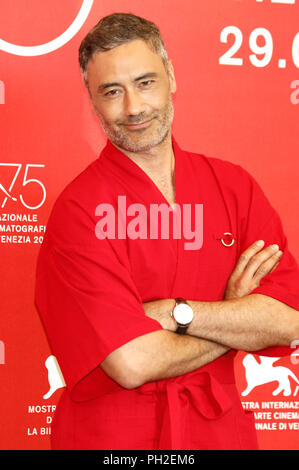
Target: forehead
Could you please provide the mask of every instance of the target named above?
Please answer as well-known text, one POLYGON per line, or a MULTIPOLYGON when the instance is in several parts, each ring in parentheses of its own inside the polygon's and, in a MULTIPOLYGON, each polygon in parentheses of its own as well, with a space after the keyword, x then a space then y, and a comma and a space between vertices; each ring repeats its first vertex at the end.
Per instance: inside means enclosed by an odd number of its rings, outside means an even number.
POLYGON ((142 40, 134 40, 114 48, 108 51, 96 53, 89 61, 87 70, 89 85, 97 84, 102 81, 118 81, 132 79, 140 74, 154 72, 158 74, 166 73, 162 58, 157 54, 142 40))

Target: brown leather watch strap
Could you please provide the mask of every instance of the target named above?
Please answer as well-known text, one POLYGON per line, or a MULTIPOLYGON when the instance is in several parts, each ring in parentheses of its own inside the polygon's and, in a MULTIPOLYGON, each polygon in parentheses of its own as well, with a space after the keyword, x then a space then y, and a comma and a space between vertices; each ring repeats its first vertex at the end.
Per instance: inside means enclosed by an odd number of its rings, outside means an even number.
POLYGON ((178 326, 175 332, 179 334, 186 334, 187 330, 189 325, 185 326, 178 325, 178 326))
MULTIPOLYGON (((189 325, 181 325, 178 323, 177 322, 178 327, 177 325, 176 333, 181 334, 185 334, 187 330, 189 325)), ((175 306, 174 308, 178 305, 182 303, 187 304, 186 300, 184 298, 178 297, 176 298, 175 299, 175 306)))

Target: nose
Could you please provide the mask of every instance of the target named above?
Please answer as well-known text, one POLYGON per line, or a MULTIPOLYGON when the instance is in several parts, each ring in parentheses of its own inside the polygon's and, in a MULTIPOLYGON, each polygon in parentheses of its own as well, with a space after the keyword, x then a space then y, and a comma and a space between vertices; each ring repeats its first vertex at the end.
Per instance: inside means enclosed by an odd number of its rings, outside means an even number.
POLYGON ((133 89, 126 91, 125 97, 124 101, 125 113, 128 116, 134 116, 138 115, 143 112, 144 112, 145 108, 145 105, 141 95, 137 90, 133 89))

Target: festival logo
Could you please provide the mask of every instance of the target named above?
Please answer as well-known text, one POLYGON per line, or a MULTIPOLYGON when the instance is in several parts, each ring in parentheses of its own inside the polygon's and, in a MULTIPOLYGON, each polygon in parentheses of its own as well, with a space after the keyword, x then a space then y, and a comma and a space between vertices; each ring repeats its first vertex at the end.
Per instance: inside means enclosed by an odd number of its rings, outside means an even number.
POLYGON ((56 357, 52 355, 51 355, 45 360, 45 365, 48 371, 49 390, 43 397, 44 399, 48 399, 54 394, 57 389, 62 388, 66 386, 63 376, 58 363, 56 357))
POLYGON ((281 393, 285 396, 289 396, 292 394, 291 379, 298 385, 299 381, 295 374, 288 368, 284 366, 274 366, 273 364, 281 358, 277 358, 260 356, 260 364, 258 361, 252 354, 247 354, 243 359, 243 364, 245 368, 245 373, 247 384, 246 389, 240 394, 243 396, 247 396, 255 387, 272 382, 278 382, 278 387, 273 390, 272 395, 276 396, 281 393))
POLYGON ((47 43, 39 45, 33 46, 22 46, 10 43, 0 38, 0 49, 8 53, 21 56, 38 56, 46 54, 52 52, 57 49, 63 46, 73 38, 77 33, 83 25, 87 18, 91 9, 94 0, 83 0, 83 2, 79 12, 77 16, 71 25, 59 36, 53 40, 47 43))

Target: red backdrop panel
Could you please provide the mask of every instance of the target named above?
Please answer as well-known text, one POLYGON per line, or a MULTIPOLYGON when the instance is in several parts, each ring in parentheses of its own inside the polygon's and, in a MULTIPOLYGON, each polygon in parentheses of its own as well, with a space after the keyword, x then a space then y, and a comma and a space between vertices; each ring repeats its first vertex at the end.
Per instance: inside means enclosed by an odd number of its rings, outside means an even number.
MULTIPOLYGON (((298 214, 299 48, 298 18, 299 1, 259 1, 216 0, 212 2, 192 0, 78 0, 30 0, 0 3, 0 99, 1 141, 0 174, 0 242, 1 258, 0 377, 1 449, 48 449, 51 421, 61 390, 54 391, 48 398, 43 398, 50 388, 45 361, 51 354, 44 331, 33 304, 34 278, 36 258, 51 208, 57 196, 67 183, 96 158, 106 141, 97 121, 92 114, 87 93, 81 81, 77 57, 79 44, 87 32, 102 16, 118 11, 133 12, 152 20, 159 25, 175 69, 178 87, 175 99, 174 133, 182 147, 240 164, 253 174, 280 215, 294 255, 299 259, 298 234, 298 214), (28 55, 25 48, 21 54, 16 46, 38 46, 60 38, 84 8, 86 17, 66 41, 62 36, 52 52, 28 55)), ((247 396, 241 396, 244 406, 262 414, 256 414, 259 441, 262 449, 299 448, 295 438, 299 417, 292 405, 296 403, 298 388, 295 378, 289 378, 290 395, 273 395, 276 383, 255 384, 247 396)), ((235 366, 240 395, 246 388, 244 358, 246 353, 240 353, 235 366)), ((285 358, 268 367, 283 366, 285 376, 289 370, 299 378, 299 369, 295 359, 285 358)))

